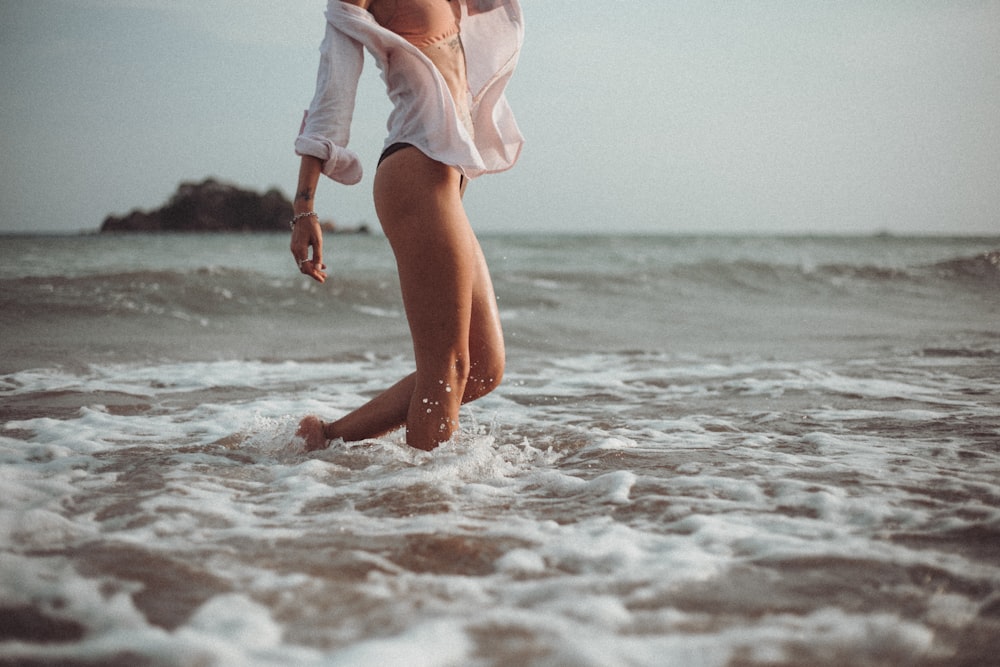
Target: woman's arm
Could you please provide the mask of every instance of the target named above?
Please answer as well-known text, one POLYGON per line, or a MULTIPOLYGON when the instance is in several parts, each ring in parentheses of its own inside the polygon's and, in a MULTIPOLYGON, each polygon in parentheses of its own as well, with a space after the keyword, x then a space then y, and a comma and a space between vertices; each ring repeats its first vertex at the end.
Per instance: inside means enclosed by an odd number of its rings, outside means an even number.
POLYGON ((290 249, 300 268, 300 272, 311 277, 321 283, 325 281, 326 276, 322 259, 322 232, 318 217, 314 211, 314 201, 323 162, 315 157, 306 155, 302 156, 296 193, 292 208, 297 218, 293 226, 290 249), (310 247, 312 251, 310 258, 310 247))
MULTIPOLYGON (((317 80, 317 88, 296 142, 296 152, 302 156, 298 182, 293 207, 296 218, 293 226, 290 249, 302 273, 322 283, 326 277, 322 260, 322 232, 318 218, 314 212, 314 200, 320 175, 324 173, 332 179, 345 184, 354 184, 361 180, 362 172, 358 157, 346 148, 358 81, 363 65, 362 45, 328 25, 325 38, 321 47, 321 58, 317 80)), ((353 4, 369 11, 377 0, 340 0, 346 4, 353 4)))

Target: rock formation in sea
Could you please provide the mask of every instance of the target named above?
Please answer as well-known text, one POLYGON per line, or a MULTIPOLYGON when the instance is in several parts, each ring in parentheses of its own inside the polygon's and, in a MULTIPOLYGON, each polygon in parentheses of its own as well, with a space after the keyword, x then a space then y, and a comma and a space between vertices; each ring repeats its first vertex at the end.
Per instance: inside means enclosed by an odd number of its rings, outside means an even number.
MULTIPOLYGON (((138 232, 268 232, 289 231, 288 223, 292 216, 292 203, 278 190, 273 188, 262 194, 210 178, 198 183, 187 182, 180 184, 177 191, 163 207, 149 211, 134 210, 123 216, 109 216, 103 221, 100 232, 105 233, 138 232)), ((368 232, 366 225, 344 230, 331 221, 323 221, 324 231, 368 232)))

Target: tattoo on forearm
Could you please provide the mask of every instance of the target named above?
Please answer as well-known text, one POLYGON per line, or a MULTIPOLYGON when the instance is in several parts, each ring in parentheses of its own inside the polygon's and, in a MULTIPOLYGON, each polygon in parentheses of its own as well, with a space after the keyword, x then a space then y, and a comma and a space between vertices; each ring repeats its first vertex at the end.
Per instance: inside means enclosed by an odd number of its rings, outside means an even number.
POLYGON ((311 202, 313 199, 313 190, 309 188, 305 188, 297 193, 296 198, 297 200, 307 202, 311 202))

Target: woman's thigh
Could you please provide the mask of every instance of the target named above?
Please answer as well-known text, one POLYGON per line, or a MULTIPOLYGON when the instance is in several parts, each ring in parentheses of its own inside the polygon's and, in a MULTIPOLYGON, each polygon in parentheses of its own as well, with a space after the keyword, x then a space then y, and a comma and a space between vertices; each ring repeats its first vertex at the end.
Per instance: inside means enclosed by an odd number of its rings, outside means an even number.
POLYGON ((472 377, 503 372, 503 342, 493 289, 484 257, 464 211, 460 194, 461 176, 457 170, 432 160, 413 147, 392 153, 378 168, 374 184, 376 209, 384 231, 394 251, 407 315, 413 337, 419 373, 421 365, 442 363, 457 352, 469 366, 472 377))

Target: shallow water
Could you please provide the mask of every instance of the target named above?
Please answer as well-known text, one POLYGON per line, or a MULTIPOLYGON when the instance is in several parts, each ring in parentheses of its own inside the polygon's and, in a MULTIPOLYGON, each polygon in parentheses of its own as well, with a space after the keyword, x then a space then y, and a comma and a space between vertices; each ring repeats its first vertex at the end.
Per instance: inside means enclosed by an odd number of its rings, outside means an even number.
POLYGON ((409 370, 406 336, 390 266, 379 239, 349 240, 333 284, 319 289, 289 275, 278 238, 61 239, 52 266, 4 264, 3 373, 0 377, 0 664, 243 665, 988 665, 1000 647, 1000 304, 989 241, 862 240, 642 239, 486 238, 509 342, 508 374, 500 390, 464 410, 461 436, 430 454, 408 450, 397 435, 306 454, 292 435, 300 414, 341 415, 409 370), (207 259, 242 243, 261 258, 258 268, 219 268, 207 259), (154 271, 117 264, 139 243, 154 271))

